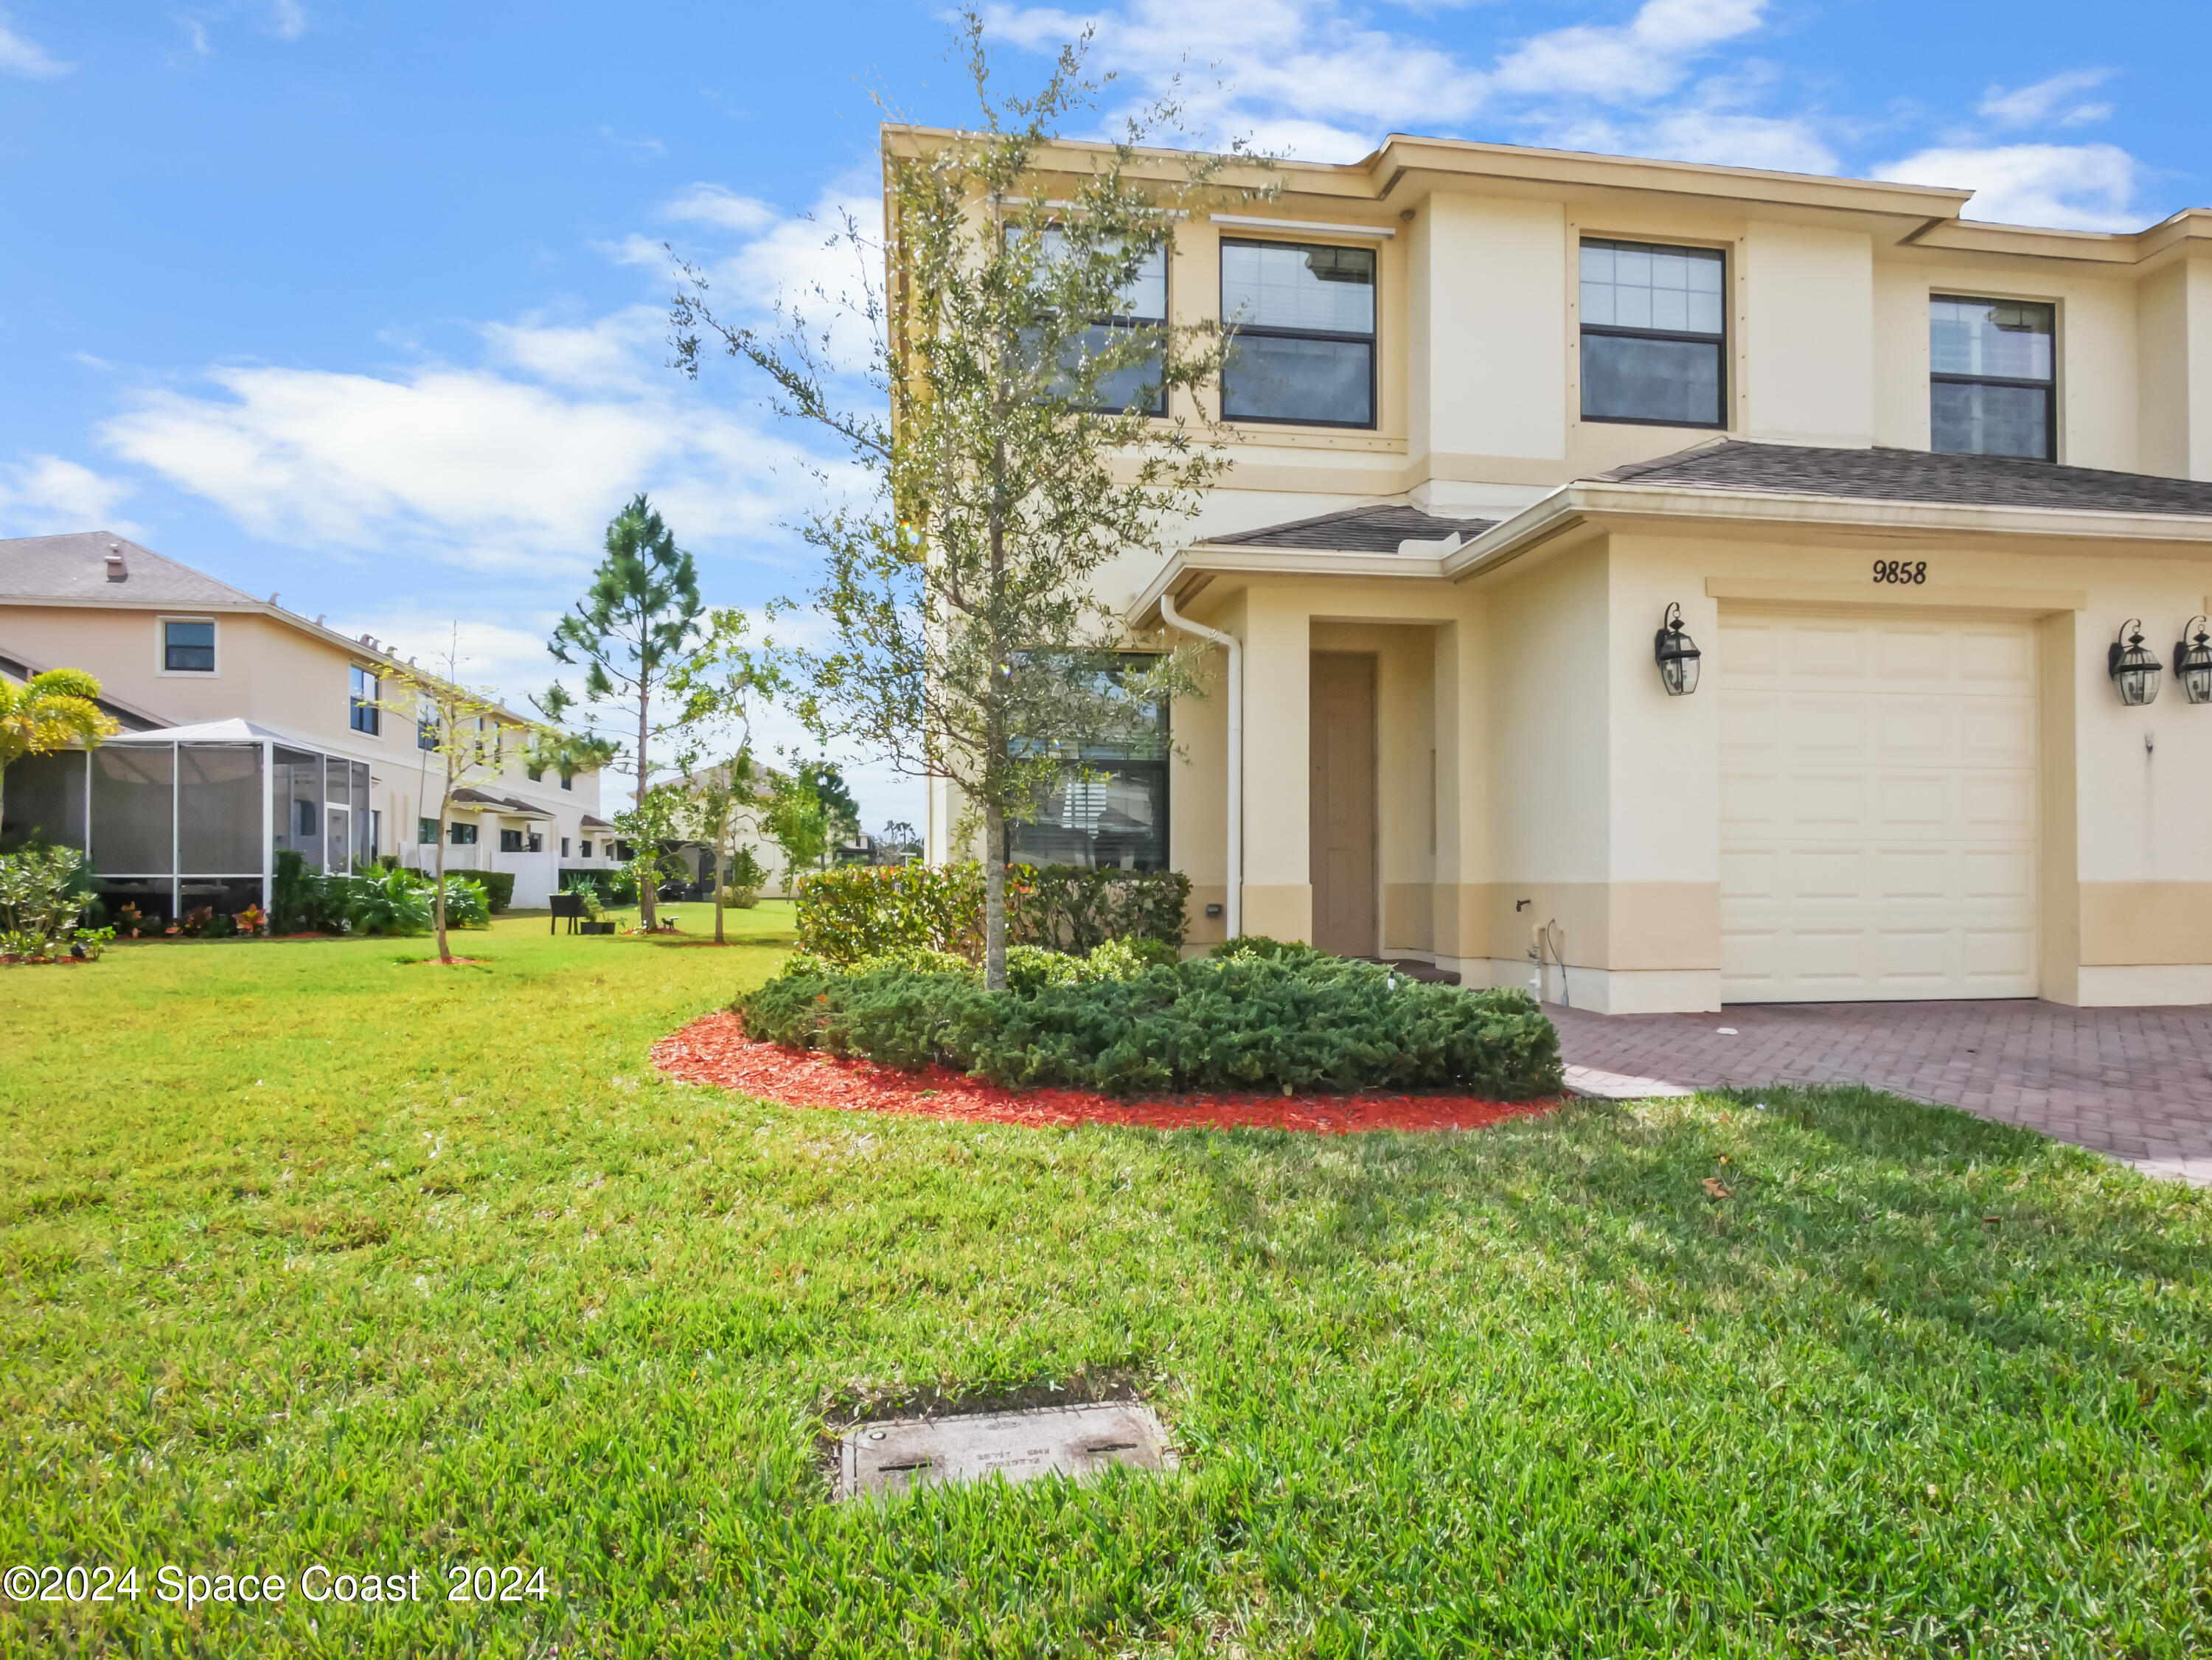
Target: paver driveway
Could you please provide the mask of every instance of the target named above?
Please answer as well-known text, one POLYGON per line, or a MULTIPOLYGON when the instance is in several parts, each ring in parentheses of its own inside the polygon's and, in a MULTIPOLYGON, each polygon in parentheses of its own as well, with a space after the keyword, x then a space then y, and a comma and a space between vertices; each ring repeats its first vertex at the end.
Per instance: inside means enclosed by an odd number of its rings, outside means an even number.
POLYGON ((2075 1009, 2039 1001, 2008 1001, 1729 1006, 1718 1015, 1604 1015, 1547 1004, 1561 1035, 1570 1086, 1580 1093, 1628 1099, 1724 1084, 1857 1082, 2020 1125, 2124 1160, 2148 1172, 2212 1186, 2212 1009, 2075 1009))

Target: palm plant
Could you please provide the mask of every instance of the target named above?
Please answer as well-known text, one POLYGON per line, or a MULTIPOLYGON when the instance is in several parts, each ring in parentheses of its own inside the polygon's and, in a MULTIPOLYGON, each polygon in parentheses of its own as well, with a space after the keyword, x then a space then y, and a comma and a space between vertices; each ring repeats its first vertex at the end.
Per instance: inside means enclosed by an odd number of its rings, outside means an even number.
POLYGON ((85 671, 63 668, 41 672, 18 684, 0 676, 0 819, 4 817, 5 768, 17 760, 77 745, 90 748, 120 730, 119 724, 97 706, 100 682, 85 671))

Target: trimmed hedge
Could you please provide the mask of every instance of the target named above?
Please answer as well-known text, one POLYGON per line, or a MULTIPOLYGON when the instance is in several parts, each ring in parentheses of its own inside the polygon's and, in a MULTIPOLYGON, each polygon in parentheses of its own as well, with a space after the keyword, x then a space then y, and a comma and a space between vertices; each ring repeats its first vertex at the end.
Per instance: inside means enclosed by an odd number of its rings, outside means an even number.
POLYGON ((474 877, 484 888, 490 913, 496 914, 504 912, 511 903, 515 878, 514 872, 477 870, 465 873, 474 877))
MULTIPOLYGON (((896 866, 848 866, 803 878, 796 897, 797 932, 801 950, 830 963, 848 964, 896 952, 921 949, 946 952, 975 961, 983 950, 983 869, 977 863, 933 866, 917 863, 896 866)), ((1146 940, 1175 949, 1183 942, 1190 881, 1179 871, 1138 872, 1062 865, 1007 867, 1008 942, 1085 955, 1109 939, 1146 940)))
POLYGON ((1293 947, 1267 955, 1240 941, 1238 950, 1186 962, 1143 964, 1131 954, 1111 977, 1024 976, 1003 993, 984 991, 970 972, 946 972, 911 958, 842 971, 803 960, 736 1004, 749 1037, 913 1069, 939 1063, 1009 1088, 1060 1085, 1115 1094, 1255 1090, 1459 1090, 1503 1101, 1557 1094, 1562 1086, 1558 1033, 1531 997, 1521 990, 1470 991, 1401 978, 1385 967, 1293 947))

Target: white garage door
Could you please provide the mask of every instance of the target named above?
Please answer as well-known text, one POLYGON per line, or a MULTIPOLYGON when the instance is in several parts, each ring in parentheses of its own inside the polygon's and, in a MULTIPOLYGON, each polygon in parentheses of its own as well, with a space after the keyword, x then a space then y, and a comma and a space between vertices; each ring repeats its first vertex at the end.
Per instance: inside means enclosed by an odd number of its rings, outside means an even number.
POLYGON ((1708 657, 1721 702, 1721 899, 1723 1000, 1739 1002, 2029 997, 2036 994, 2036 705, 2033 634, 2027 623, 1869 620, 1723 611, 1718 650, 1708 657))

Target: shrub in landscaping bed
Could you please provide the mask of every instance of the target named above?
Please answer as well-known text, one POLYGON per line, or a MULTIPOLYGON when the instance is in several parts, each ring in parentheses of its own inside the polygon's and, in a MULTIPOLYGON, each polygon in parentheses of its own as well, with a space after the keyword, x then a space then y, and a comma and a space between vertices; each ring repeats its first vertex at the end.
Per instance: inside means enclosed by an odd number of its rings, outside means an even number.
POLYGON ((1115 1094, 1324 1089, 1338 1091, 1455 1089, 1504 1101, 1557 1093, 1562 1085, 1557 1033, 1530 997, 1519 990, 1474 991, 1407 980, 1387 968, 1293 946, 1271 954, 1240 943, 1239 948, 1189 962, 1148 960, 1121 944, 1059 965, 1009 960, 1009 990, 988 993, 963 960, 905 954, 842 969, 805 955, 736 1005, 750 1038, 913 1069, 939 1063, 1008 1087, 1066 1086, 1115 1094))
MULTIPOLYGON (((983 870, 979 863, 934 866, 917 863, 897 866, 842 868, 804 878, 797 892, 796 922, 801 949, 830 962, 848 963, 898 950, 924 948, 978 960, 983 951, 983 870)), ((1143 939, 1176 948, 1182 943, 1190 881, 1178 871, 1141 872, 1060 865, 1012 865, 1006 871, 1008 942, 1085 955, 1110 939, 1143 939)))
POLYGON ((514 872, 483 870, 469 873, 472 878, 482 885, 484 890, 489 913, 495 915, 507 910, 511 904, 515 876, 514 872))

